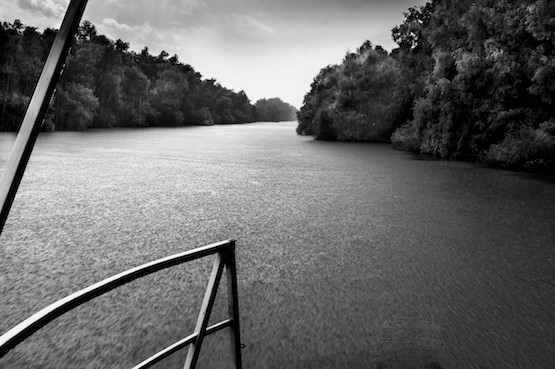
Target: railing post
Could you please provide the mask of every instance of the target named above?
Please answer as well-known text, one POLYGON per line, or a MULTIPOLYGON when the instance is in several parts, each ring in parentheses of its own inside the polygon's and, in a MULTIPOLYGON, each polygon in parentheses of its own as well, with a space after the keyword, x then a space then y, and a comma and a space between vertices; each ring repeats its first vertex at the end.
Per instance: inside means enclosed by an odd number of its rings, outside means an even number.
POLYGON ((232 356, 236 369, 242 369, 241 348, 239 314, 236 265, 235 250, 235 240, 231 240, 229 249, 225 253, 224 259, 225 261, 227 273, 228 297, 228 312, 231 320, 230 331, 230 335, 232 356))
POLYGON ((215 300, 219 283, 223 272, 224 264, 221 253, 220 251, 216 256, 212 271, 201 307, 194 333, 198 334, 196 340, 190 344, 184 367, 184 369, 195 369, 199 357, 200 351, 209 321, 211 313, 215 300))

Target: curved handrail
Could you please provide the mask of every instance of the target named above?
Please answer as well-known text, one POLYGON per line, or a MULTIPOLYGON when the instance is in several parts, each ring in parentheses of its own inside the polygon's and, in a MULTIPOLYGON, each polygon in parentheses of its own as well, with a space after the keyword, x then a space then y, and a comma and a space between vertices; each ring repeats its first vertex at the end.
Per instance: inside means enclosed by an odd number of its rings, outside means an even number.
MULTIPOLYGON (((235 240, 227 240, 197 248, 153 261, 122 272, 65 297, 46 307, 20 323, 5 333, 0 338, 0 359, 16 346, 48 323, 67 312, 101 295, 127 283, 142 277, 167 268, 214 254, 230 254, 232 258, 232 263, 228 265, 228 269, 232 268, 235 273, 234 258, 235 240)), ((203 334, 209 334, 234 324, 238 334, 238 320, 233 318, 210 327, 203 334)), ((180 348, 195 341, 199 333, 195 332, 194 334, 170 347, 180 344, 180 348)), ((161 357, 158 361, 174 352, 177 348, 161 357)), ((236 280, 227 283, 234 283, 236 288, 236 280)), ((236 279, 234 274, 231 279, 236 279)), ((139 366, 145 368, 148 366, 139 366)))

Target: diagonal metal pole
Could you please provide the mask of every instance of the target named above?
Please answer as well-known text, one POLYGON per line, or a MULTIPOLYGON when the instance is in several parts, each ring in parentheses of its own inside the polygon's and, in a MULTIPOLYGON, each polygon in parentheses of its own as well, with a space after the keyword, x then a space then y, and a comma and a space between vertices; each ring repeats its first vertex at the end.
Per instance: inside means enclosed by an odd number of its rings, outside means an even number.
POLYGON ((211 275, 207 286, 195 329, 195 334, 198 334, 196 341, 190 344, 189 349, 184 366, 184 369, 195 369, 200 354, 200 350, 205 336, 211 313, 215 300, 219 283, 223 274, 224 264, 221 253, 217 253, 216 256, 211 275))
POLYGON ((3 229, 33 148, 44 117, 66 59, 67 54, 86 6, 87 0, 71 0, 59 30, 54 41, 27 110, 23 121, 1 179, 0 180, 0 236, 3 229))

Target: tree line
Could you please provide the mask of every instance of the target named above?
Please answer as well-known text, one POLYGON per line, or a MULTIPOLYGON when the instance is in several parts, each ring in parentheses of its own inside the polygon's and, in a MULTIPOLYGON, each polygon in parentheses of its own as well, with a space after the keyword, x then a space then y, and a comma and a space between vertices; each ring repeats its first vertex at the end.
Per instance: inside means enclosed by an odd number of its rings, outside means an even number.
POLYGON ((491 165, 524 170, 555 171, 555 120, 554 116, 555 82, 554 34, 555 2, 547 0, 526 0, 515 2, 500 0, 433 0, 423 6, 408 8, 403 23, 392 29, 392 36, 398 47, 390 53, 368 41, 353 53, 348 53, 341 64, 324 67, 314 80, 298 115, 297 133, 313 135, 318 139, 392 142, 396 148, 434 155, 440 158, 486 162, 491 165))
MULTIPOLYGON (((90 128, 202 125, 252 122, 260 118, 269 121, 286 120, 282 111, 296 112, 295 108, 277 98, 267 100, 263 98, 253 105, 244 91, 236 92, 222 86, 214 79, 204 79, 192 66, 180 62, 177 55, 170 56, 165 50, 156 56, 150 54, 146 46, 138 53, 128 49, 130 44, 119 39, 115 41, 97 32, 95 26, 85 20, 79 28, 66 61, 66 65, 58 83, 42 128, 46 130, 83 130, 90 128)), ((13 132, 18 130, 44 63, 58 30, 48 28, 41 32, 35 27, 25 26, 18 19, 12 23, 0 22, 0 130, 13 132)))
POLYGON ((279 98, 272 98, 268 99, 262 99, 258 100, 255 104, 255 117, 257 121, 293 121, 297 120, 297 109, 291 105, 283 101, 279 98))

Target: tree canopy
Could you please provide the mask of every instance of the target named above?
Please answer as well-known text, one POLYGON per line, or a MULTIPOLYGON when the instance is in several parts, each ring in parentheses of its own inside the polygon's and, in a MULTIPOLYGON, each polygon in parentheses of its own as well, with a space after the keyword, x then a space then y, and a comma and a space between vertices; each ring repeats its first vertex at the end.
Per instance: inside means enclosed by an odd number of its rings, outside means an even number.
POLYGON ((400 46, 389 54, 367 42, 355 53, 348 54, 341 65, 324 67, 315 79, 300 111, 298 133, 314 135, 318 139, 376 141, 391 140, 396 147, 434 155, 446 159, 477 160, 504 167, 531 170, 555 170, 555 120, 554 115, 555 79, 554 36, 555 3, 547 0, 528 0, 517 2, 490 0, 479 2, 468 0, 433 0, 423 6, 410 8, 405 14, 404 22, 392 29, 392 38, 400 46))
POLYGON ((283 101, 279 98, 275 97, 275 98, 266 99, 262 99, 258 100, 255 104, 256 114, 256 121, 292 121, 296 120, 297 109, 291 105, 283 101))
POLYGON ((320 74, 315 78, 311 86, 311 91, 304 97, 304 103, 299 112, 299 125, 297 129, 297 133, 314 135, 317 139, 351 141, 387 141, 392 133, 396 120, 396 115, 400 110, 399 106, 402 102, 398 95, 397 90, 401 76, 401 70, 398 62, 390 56, 379 46, 374 47, 368 40, 354 53, 347 54, 341 65, 331 65, 321 70, 320 74))
MULTIPOLYGON (((177 55, 170 56, 165 50, 156 56, 151 54, 146 46, 139 52, 129 51, 129 43, 119 39, 114 41, 98 33, 95 26, 85 20, 79 28, 69 53, 64 71, 59 81, 43 127, 47 130, 83 130, 89 128, 202 125, 253 122, 258 115, 266 120, 268 107, 261 102, 259 112, 243 91, 236 92, 222 86, 215 79, 204 79, 192 66, 180 62, 177 55)), ((0 22, 0 130, 17 131, 57 31, 53 29, 46 29, 41 33, 34 27, 23 25, 18 19, 12 23, 0 22)))

